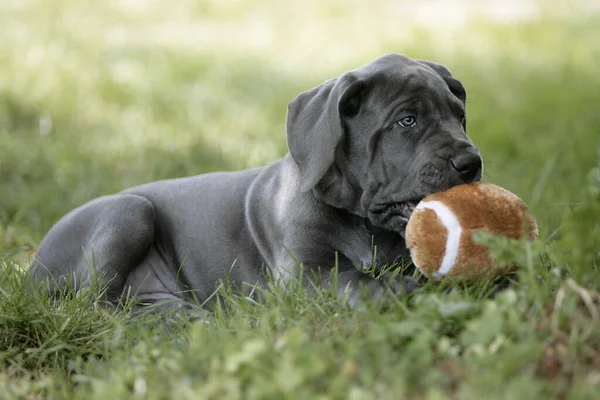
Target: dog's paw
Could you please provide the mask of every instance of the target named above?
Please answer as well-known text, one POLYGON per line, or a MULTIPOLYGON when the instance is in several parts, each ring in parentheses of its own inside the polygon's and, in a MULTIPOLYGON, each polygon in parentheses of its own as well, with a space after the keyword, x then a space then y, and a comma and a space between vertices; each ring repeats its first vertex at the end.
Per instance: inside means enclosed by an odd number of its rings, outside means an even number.
MULTIPOLYGON (((387 283, 387 288, 392 292, 397 295, 405 295, 410 294, 419 289, 420 285, 417 280, 409 276, 395 276, 390 279, 387 283)), ((386 284, 385 280, 385 274, 382 278, 384 285, 386 284)))
POLYGON ((365 300, 370 300, 371 304, 383 306, 385 305, 389 306, 393 304, 395 300, 414 292, 420 288, 418 281, 411 277, 405 276, 387 276, 385 275, 377 280, 373 279, 367 282, 362 281, 359 287, 347 294, 350 307, 354 309, 366 305, 365 300))

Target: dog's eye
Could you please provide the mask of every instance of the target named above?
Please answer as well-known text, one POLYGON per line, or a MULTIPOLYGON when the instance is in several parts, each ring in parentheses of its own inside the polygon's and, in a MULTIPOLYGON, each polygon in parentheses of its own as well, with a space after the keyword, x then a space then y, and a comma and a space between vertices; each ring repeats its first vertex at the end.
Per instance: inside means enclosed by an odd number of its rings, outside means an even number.
POLYGON ((415 117, 413 116, 407 116, 405 117, 404 117, 398 121, 397 122, 401 127, 406 128, 414 127, 415 126, 417 122, 415 117))

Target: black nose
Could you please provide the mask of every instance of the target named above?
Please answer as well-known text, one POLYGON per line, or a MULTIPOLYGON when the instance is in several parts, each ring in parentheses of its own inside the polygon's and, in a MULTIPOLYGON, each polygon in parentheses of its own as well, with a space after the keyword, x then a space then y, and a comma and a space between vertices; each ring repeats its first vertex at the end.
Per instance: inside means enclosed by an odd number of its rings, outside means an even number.
POLYGON ((463 152, 451 158, 450 162, 454 170, 456 170, 460 175, 461 179, 468 183, 473 182, 476 178, 480 174, 482 166, 482 161, 480 156, 472 152, 463 152))

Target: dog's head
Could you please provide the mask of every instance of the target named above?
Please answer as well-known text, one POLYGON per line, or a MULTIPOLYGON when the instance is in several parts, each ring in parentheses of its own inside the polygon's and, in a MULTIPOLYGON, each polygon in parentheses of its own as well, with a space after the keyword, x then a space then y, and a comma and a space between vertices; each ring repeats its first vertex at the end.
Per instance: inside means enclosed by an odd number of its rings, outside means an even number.
POLYGON ((403 233, 413 206, 425 196, 461 184, 479 180, 482 173, 482 161, 477 149, 466 135, 465 89, 444 66, 430 62, 414 60, 398 54, 388 54, 361 68, 348 72, 298 96, 289 104, 287 126, 288 146, 292 157, 298 166, 302 191, 313 190, 322 200, 335 207, 345 209, 356 215, 366 218, 375 226, 392 231, 403 233))

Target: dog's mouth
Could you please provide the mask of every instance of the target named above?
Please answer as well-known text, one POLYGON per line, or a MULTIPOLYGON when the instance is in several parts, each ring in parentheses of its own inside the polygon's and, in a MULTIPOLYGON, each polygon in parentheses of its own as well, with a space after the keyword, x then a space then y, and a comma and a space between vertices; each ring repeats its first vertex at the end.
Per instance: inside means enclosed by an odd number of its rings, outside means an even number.
POLYGON ((380 227, 403 234, 407 224, 415 208, 422 198, 413 199, 389 203, 381 203, 374 206, 370 211, 370 219, 373 224, 380 227))
POLYGON ((420 201, 421 200, 411 200, 397 203, 393 203, 391 207, 392 207, 393 212, 406 221, 406 224, 411 217, 415 208, 420 201))

